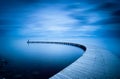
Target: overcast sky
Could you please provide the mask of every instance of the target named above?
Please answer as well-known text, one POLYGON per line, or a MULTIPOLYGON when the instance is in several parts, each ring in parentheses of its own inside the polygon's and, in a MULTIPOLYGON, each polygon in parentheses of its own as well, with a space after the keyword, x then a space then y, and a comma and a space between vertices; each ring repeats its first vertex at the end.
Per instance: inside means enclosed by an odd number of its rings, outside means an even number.
POLYGON ((120 5, 119 1, 115 0, 0 0, 0 36, 9 36, 35 37, 91 37, 101 36, 114 37, 120 37, 119 30, 120 32, 120 5))

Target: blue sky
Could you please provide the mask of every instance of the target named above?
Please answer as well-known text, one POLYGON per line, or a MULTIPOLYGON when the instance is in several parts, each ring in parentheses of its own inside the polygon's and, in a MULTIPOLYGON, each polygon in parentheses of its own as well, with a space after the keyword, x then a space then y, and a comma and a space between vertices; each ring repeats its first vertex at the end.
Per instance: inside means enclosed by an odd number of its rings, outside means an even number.
POLYGON ((120 37, 119 33, 120 29, 120 10, 119 5, 120 3, 116 0, 102 0, 104 1, 98 0, 93 0, 95 1, 87 0, 1 0, 0 3, 1 8, 0 11, 0 35, 3 36, 10 36, 21 37, 19 36, 26 37, 72 37, 96 37, 100 36, 109 37, 120 37))

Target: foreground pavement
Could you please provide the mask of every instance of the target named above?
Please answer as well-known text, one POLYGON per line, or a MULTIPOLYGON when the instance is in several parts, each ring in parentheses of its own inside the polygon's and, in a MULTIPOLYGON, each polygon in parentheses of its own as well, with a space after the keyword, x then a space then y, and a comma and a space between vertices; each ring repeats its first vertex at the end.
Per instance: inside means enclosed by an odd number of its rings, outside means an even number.
POLYGON ((84 53, 82 57, 81 57, 73 63, 55 75, 50 78, 51 79, 120 79, 120 58, 115 55, 108 50, 103 47, 105 46, 101 47, 100 46, 96 44, 97 45, 86 44, 88 43, 84 44, 86 43, 82 44, 85 45, 87 48, 86 52, 84 53))

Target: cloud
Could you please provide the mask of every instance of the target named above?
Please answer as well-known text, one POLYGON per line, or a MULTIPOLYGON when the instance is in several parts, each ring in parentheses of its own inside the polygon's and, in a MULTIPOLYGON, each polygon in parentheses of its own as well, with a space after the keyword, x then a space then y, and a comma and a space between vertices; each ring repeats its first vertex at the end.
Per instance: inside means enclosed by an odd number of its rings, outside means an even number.
POLYGON ((31 15, 29 18, 31 19, 27 21, 29 22, 27 23, 26 24, 25 30, 26 28, 28 31, 26 32, 31 32, 31 28, 32 29, 34 30, 32 31, 38 32, 36 31, 42 32, 40 31, 44 31, 59 32, 57 31, 61 32, 64 32, 70 30, 73 25, 77 22, 77 20, 72 18, 68 16, 69 14, 70 13, 63 10, 62 11, 62 7, 52 6, 46 6, 48 7, 44 7, 44 8, 39 10, 32 14, 31 15), (30 30, 28 30, 29 28, 30 30))
POLYGON ((47 35, 53 36, 53 35, 57 37, 58 36, 96 36, 97 33, 98 35, 99 30, 101 30, 105 29, 106 31, 110 29, 108 28, 114 28, 116 27, 113 25, 112 24, 115 24, 119 25, 119 7, 118 3, 115 2, 111 0, 112 1, 103 0, 105 1, 100 1, 96 0, 92 1, 88 0, 65 0, 21 0, 11 0, 11 3, 9 0, 6 2, 4 1, 2 6, 3 8, 1 11, 0 19, 3 19, 4 17, 4 21, 1 20, 0 23, 3 26, 0 26, 1 32, 2 34, 12 32, 12 34, 15 34, 19 36, 49 36, 47 35), (110 27, 107 25, 110 24, 112 25, 110 27), (10 22, 7 21, 9 20, 10 22))

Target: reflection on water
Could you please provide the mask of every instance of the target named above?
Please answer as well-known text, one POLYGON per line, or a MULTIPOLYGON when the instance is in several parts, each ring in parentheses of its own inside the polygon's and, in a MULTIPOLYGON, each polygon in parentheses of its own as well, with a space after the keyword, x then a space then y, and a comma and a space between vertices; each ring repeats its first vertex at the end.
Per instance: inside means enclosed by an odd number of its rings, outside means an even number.
MULTIPOLYGON (((81 56, 82 56, 83 52, 82 49, 70 46, 63 45, 47 44, 31 44, 29 45, 25 42, 28 40, 14 40, 9 42, 2 47, 0 55, 2 59, 3 60, 3 59, 8 62, 3 66, 1 66, 0 72, 2 75, 2 77, 5 77, 7 79, 46 79, 50 77, 58 72, 64 68, 69 65, 81 56)), ((3 63, 5 62, 1 62, 3 63)))

